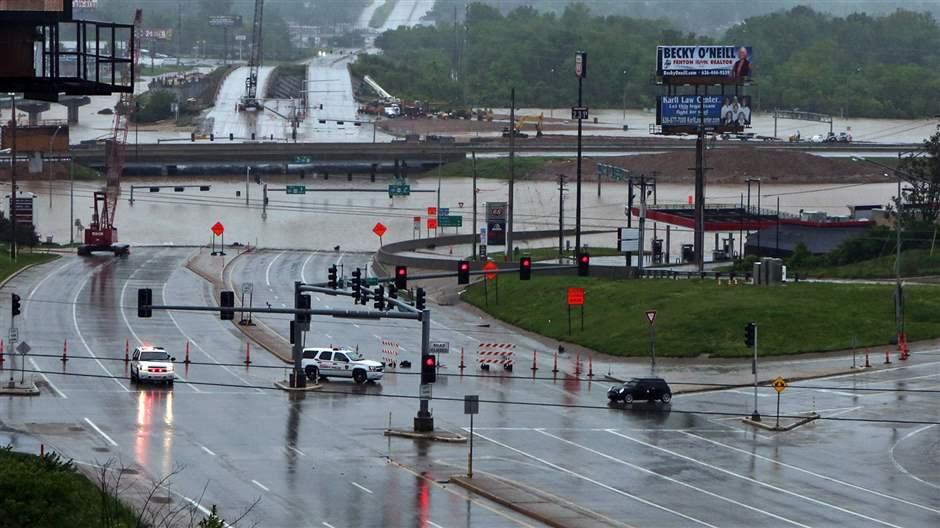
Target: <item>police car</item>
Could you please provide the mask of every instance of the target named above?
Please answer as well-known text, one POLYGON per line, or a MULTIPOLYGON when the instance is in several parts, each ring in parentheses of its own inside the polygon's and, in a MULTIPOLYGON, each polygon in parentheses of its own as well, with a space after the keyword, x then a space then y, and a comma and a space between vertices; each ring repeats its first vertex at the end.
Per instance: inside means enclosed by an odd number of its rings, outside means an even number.
POLYGON ((365 359, 359 352, 347 349, 316 347, 312 348, 303 348, 302 367, 306 375, 310 380, 333 378, 350 378, 359 384, 382 379, 384 372, 382 363, 372 360, 365 359))
POLYGON ((175 378, 174 365, 175 358, 170 356, 163 347, 145 346, 136 347, 131 358, 130 373, 130 379, 132 383, 138 383, 143 381, 162 382, 173 384, 175 378))

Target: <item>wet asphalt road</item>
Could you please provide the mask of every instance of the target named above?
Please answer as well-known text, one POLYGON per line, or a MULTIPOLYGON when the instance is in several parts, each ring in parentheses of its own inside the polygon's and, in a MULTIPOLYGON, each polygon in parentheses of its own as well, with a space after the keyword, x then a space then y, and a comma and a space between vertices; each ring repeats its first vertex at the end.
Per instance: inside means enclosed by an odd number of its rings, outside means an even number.
MULTIPOLYGON (((44 390, 39 398, 0 398, 0 443, 14 442, 18 449, 35 452, 37 440, 86 464, 117 460, 156 480, 177 469, 170 488, 175 502, 191 499, 205 508, 217 503, 223 512, 238 512, 260 499, 247 517, 263 526, 496 526, 539 525, 490 502, 438 482, 465 470, 467 445, 425 444, 381 436, 390 418, 394 426, 408 427, 417 407, 416 396, 418 381, 414 374, 389 373, 381 383, 362 386, 339 380, 326 383, 326 391, 292 398, 269 387, 284 375, 283 363, 254 348, 251 367, 243 366, 245 340, 235 327, 209 314, 156 311, 151 319, 136 318, 136 288, 152 287, 156 303, 213 304, 209 286, 182 266, 191 250, 176 248, 137 248, 128 259, 68 257, 24 272, 3 289, 24 296, 24 313, 18 322, 20 337, 34 348, 26 362, 44 390), (163 344, 181 361, 189 340, 191 361, 174 388, 129 385, 123 360, 125 342, 163 344), (64 365, 58 357, 66 341, 71 359, 64 365)), ((635 404, 630 408, 607 408, 604 396, 609 383, 580 381, 563 371, 557 379, 525 379, 531 371, 517 366, 514 380, 497 370, 484 377, 443 377, 433 390, 436 398, 476 394, 499 403, 483 403, 475 422, 475 470, 512 478, 636 526, 935 526, 940 520, 940 428, 934 425, 824 420, 781 435, 748 428, 738 418, 752 411, 753 393, 744 389, 675 397, 671 405, 635 404), (517 405, 507 402, 542 402, 556 406, 517 405), (593 408, 564 408, 557 404, 597 406, 593 408)), ((921 353, 911 362, 892 369, 803 383, 824 389, 789 388, 781 404, 784 415, 814 410, 829 418, 939 421, 937 392, 899 392, 895 389, 940 389, 940 351, 921 353)), ((323 281, 330 263, 366 267, 368 254, 325 252, 262 252, 239 257, 232 266, 232 283, 253 282, 256 304, 289 304, 294 280, 323 281)), ((417 359, 420 333, 416 322, 349 321, 315 318, 306 343, 356 345, 369 357, 381 359, 382 339, 398 343, 399 359, 417 359)), ((527 363, 536 344, 500 327, 480 328, 478 318, 457 309, 432 305, 432 339, 450 341, 452 352, 464 346, 468 365, 478 342, 514 343, 527 363)), ((436 400, 431 401, 438 429, 460 431, 468 425, 459 401, 436 400)), ((773 414, 775 392, 761 388, 758 405, 765 416, 773 414)), ((285 336, 288 319, 274 315, 261 321, 285 336)), ((348 300, 321 296, 321 305, 353 307, 348 300)), ((443 372, 455 374, 460 355, 452 353, 443 372)), ((547 356, 540 356, 541 376, 549 377, 547 356)), ((473 365, 465 373, 480 374, 473 365)))

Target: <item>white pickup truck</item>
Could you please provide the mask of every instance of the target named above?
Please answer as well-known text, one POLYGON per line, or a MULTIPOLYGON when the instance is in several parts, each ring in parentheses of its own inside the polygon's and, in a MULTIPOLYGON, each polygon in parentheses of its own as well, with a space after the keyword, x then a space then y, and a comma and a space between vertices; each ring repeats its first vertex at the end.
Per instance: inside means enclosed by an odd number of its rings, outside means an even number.
POLYGON ((306 375, 310 380, 333 378, 351 378, 357 383, 361 384, 371 381, 377 381, 382 379, 384 372, 383 366, 380 362, 366 359, 358 352, 346 349, 330 348, 315 348, 303 348, 302 366, 306 375))

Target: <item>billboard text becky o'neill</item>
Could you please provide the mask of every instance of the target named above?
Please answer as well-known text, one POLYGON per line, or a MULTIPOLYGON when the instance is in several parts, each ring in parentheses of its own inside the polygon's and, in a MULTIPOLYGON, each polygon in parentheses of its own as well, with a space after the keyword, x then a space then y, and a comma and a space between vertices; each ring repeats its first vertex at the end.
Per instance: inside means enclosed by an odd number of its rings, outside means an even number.
POLYGON ((725 78, 731 82, 740 82, 748 80, 752 77, 753 63, 752 47, 747 46, 657 46, 657 75, 662 77, 677 78, 691 78, 714 77, 725 78))

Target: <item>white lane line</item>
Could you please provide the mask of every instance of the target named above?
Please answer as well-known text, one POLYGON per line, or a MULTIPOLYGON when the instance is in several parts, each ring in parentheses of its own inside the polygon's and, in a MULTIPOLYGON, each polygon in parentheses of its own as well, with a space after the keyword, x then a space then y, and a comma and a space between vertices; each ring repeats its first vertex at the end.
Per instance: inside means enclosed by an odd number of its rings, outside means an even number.
POLYGON ((357 328, 360 328, 360 325, 353 323, 353 326, 357 328))
MULTIPOLYGON (((68 399, 68 396, 52 383, 50 379, 43 373, 40 372, 39 374, 43 379, 60 397, 64 399, 68 399)), ((39 367, 32 357, 29 358, 29 361, 35 370, 38 371, 41 369, 39 367)))
POLYGON ((326 334, 325 332, 324 336, 329 339, 332 339, 332 336, 330 334, 326 334))
POLYGON ((621 464, 646 474, 661 478, 669 482, 691 489, 709 496, 732 504, 776 519, 792 525, 804 528, 810 528, 809 526, 758 508, 749 505, 704 489, 674 478, 628 462, 585 446, 544 431, 536 428, 536 432, 554 439, 597 455, 613 462, 621 464))
POLYGON ((335 261, 335 265, 339 266, 343 259, 345 255, 345 253, 341 253, 337 260, 335 261))
POLYGON ((267 492, 268 491, 270 491, 269 488, 268 488, 256 480, 252 479, 251 482, 255 485, 267 492))
MULTIPOLYGON (((531 459, 535 460, 543 464, 556 470, 592 484, 627 498, 666 512, 703 526, 707 526, 713 528, 717 528, 716 526, 661 505, 631 494, 625 492, 581 474, 567 469, 551 462, 493 439, 474 431, 473 434, 482 439, 531 459)), ((461 428, 464 430, 469 433, 469 428, 461 428)))
POLYGON ((270 274, 271 269, 273 264, 285 253, 281 252, 276 255, 269 263, 266 268, 265 277, 266 284, 269 288, 271 287, 270 274))
POLYGON ((87 423, 97 432, 109 443, 114 447, 117 447, 118 445, 114 440, 100 429, 97 425, 92 422, 89 418, 85 417, 84 420, 87 423))
POLYGON ((429 520, 426 520, 427 524, 435 528, 443 528, 442 526, 429 520))
POLYGON ((843 513, 864 519, 868 521, 894 528, 901 528, 900 526, 878 519, 832 504, 776 486, 766 483, 702 461, 669 449, 654 445, 618 432, 609 429, 607 432, 614 435, 634 442, 652 449, 657 450, 730 476, 744 480, 753 484, 777 491, 812 503, 821 506, 827 507, 843 513))
POLYGON ((306 456, 306 454, 301 450, 295 447, 288 445, 287 444, 286 449, 294 452, 302 456, 306 456))
POLYGON ((214 452, 204 445, 200 444, 197 443, 202 450, 208 454, 212 456, 217 456, 215 452, 214 452))
POLYGON ((316 253, 311 253, 303 262, 301 267, 300 274, 300 279, 302 283, 307 283, 305 273, 305 269, 312 258, 316 253))
POLYGON ((321 524, 327 528, 335 528, 334 526, 324 521, 321 524))
MULTIPOLYGON (((722 392, 741 394, 746 396, 753 397, 754 395, 753 391, 749 391, 737 389, 731 389, 722 392)), ((772 395, 762 392, 758 392, 757 396, 763 398, 772 397, 772 395)))
POLYGON ((782 467, 796 471, 824 480, 881 497, 887 499, 932 512, 940 514, 940 509, 934 508, 867 488, 809 470, 789 464, 717 441, 686 431, 680 431, 684 434, 690 437, 749 456, 761 460, 769 462, 777 466, 782 467))
POLYGON ((354 481, 351 481, 352 485, 370 494, 373 494, 373 492, 367 488, 361 485, 354 481))
POLYGON ((91 275, 90 273, 78 288, 72 301, 72 314, 73 324, 80 341, 88 353, 109 377, 113 381, 117 384, 126 392, 132 392, 116 378, 104 365, 97 357, 92 350, 85 339, 79 327, 77 319, 77 313, 78 299, 81 292, 87 283, 91 275))
POLYGON ((896 442, 889 451, 890 459, 895 467, 907 476, 921 483, 940 490, 940 485, 925 480, 911 473, 899 463, 897 461, 894 454, 895 450, 900 443, 930 428, 935 426, 935 424, 931 424, 917 429, 907 434, 896 442))
MULTIPOLYGON (((69 260, 41 279, 32 289, 27 296, 27 300, 31 300, 34 295, 45 282, 54 275, 76 261, 69 260)), ((23 318, 26 319, 28 315, 30 303, 26 302, 23 307, 23 318)))
MULTIPOLYGON (((167 314, 180 333, 187 341, 192 343, 194 347, 227 372, 247 386, 252 385, 250 383, 228 367, 221 364, 218 360, 199 345, 199 343, 186 333, 176 319, 171 310, 166 310, 167 314)), ((164 305, 167 305, 166 292, 167 283, 165 282, 161 290, 161 298, 164 305)), ((255 392, 263 392, 260 388, 255 388, 255 392)), ((200 389, 195 392, 203 392, 200 389)), ((195 385, 190 387, 196 389, 195 385)))

